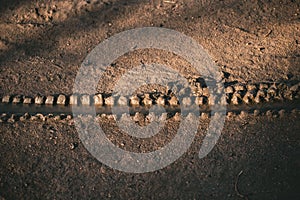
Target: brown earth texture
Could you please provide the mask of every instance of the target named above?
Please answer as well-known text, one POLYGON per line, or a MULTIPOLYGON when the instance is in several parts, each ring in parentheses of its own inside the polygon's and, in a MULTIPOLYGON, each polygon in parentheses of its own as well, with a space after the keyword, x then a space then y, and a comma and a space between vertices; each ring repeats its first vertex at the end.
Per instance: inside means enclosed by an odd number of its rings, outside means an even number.
MULTIPOLYGON (((37 95, 72 94, 76 74, 87 55, 100 43, 122 31, 145 27, 161 27, 175 30, 192 38, 204 48, 223 75, 223 82, 228 83, 280 83, 291 85, 300 82, 300 0, 172 0, 168 1, 146 0, 44 0, 38 1, 18 0, 0 0, 0 96, 21 94, 33 97, 37 95)), ((208 127, 209 119, 201 119, 195 139, 188 151, 173 163, 166 167, 153 172, 141 173, 127 173, 110 168, 94 158, 82 143, 72 122, 31 120, 0 123, 0 200, 5 199, 300 199, 300 136, 300 122, 299 113, 292 112, 279 117, 252 114, 244 116, 239 115, 227 116, 223 131, 213 150, 206 157, 199 159, 198 154, 203 139, 208 127)), ((111 93, 116 82, 126 71, 144 63, 159 63, 178 70, 185 78, 196 76, 190 64, 178 55, 157 49, 145 49, 130 52, 120 57, 108 66, 96 90, 102 93, 111 93)), ((174 137, 179 123, 170 118, 154 141, 146 140, 135 140, 119 133, 115 121, 108 117, 102 117, 100 123, 108 138, 116 145, 126 150, 145 152, 156 150, 174 137)), ((148 86, 140 90, 152 90, 154 86, 148 86)))

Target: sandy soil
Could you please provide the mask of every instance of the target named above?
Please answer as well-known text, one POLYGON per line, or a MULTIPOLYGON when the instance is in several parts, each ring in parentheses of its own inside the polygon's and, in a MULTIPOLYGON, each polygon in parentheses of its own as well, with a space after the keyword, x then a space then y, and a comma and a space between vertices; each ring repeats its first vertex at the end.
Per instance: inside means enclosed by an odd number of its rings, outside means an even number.
MULTIPOLYGON (((164 3, 163 7, 157 9, 146 0, 140 1, 131 0, 127 1, 101 1, 97 0, 87 1, 26 1, 1 1, 0 37, 0 49, 1 83, 0 88, 1 94, 12 94, 21 93, 28 95, 55 93, 71 93, 73 84, 77 71, 83 60, 92 49, 106 38, 122 31, 138 27, 155 26, 174 29, 190 36, 201 44, 216 62, 222 71, 229 73, 228 81, 250 82, 273 81, 288 81, 299 80, 300 75, 299 66, 299 43, 300 39, 299 30, 300 26, 299 17, 300 13, 298 1, 245 1, 227 0, 222 2, 205 0, 201 1, 174 1, 177 3, 164 3)), ((174 68, 184 66, 179 58, 171 59, 173 55, 167 55, 163 60, 160 52, 134 53, 130 56, 123 56, 114 66, 114 74, 108 74, 110 82, 123 73, 123 69, 128 69, 141 61, 145 63, 153 61, 154 58, 163 64, 169 63, 174 68)))
MULTIPOLYGON (((0 94, 45 95, 62 93, 71 94, 77 71, 87 54, 102 41, 119 32, 139 27, 152 26, 170 28, 186 34, 197 41, 206 49, 221 71, 226 72, 226 82, 296 82, 300 80, 300 2, 295 0, 270 1, 252 0, 248 1, 234 0, 215 1, 207 0, 166 2, 156 8, 146 0, 136 0, 122 1, 118 0, 60 1, 52 0, 48 1, 0 0, 0 94)), ((252 117, 246 119, 232 118, 228 119, 220 140, 212 152, 206 157, 200 160, 197 155, 207 121, 200 127, 197 138, 188 152, 173 164, 164 169, 152 173, 140 174, 129 174, 115 171, 101 164, 88 153, 82 145, 73 126, 59 123, 35 122, 19 122, 12 124, 0 124, 0 198, 9 199, 147 199, 241 199, 240 193, 251 199, 299 199, 299 116, 289 115, 283 118, 268 119, 264 116, 256 118, 252 117), (243 172, 236 183, 237 174, 243 172)), ((187 77, 190 72, 190 65, 179 57, 170 53, 153 50, 143 50, 122 56, 111 66, 98 88, 98 92, 109 92, 114 82, 127 70, 141 63, 159 62, 180 70, 187 77)), ((113 126, 110 121, 104 121, 103 125, 111 134, 113 126)), ((167 126, 171 135, 174 124, 167 126)))

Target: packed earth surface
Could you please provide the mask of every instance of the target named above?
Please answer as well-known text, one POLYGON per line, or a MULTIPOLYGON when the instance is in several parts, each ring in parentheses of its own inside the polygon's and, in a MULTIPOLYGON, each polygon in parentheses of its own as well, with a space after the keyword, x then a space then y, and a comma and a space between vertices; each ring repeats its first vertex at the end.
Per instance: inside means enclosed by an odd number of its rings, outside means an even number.
MULTIPOLYGON (((253 85, 268 84, 284 85, 284 94, 292 88, 293 95, 299 93, 300 71, 300 0, 225 0, 221 1, 207 0, 172 0, 168 1, 150 0, 77 0, 73 1, 61 0, 44 0, 38 1, 18 0, 0 0, 0 91, 1 103, 6 96, 27 96, 32 97, 64 94, 68 96, 72 95, 76 75, 86 57, 100 43, 122 31, 145 27, 158 27, 172 29, 192 38, 204 48, 222 76, 222 80, 225 86, 236 85, 253 85)), ((166 167, 153 172, 141 173, 122 172, 105 165, 97 160, 84 146, 75 127, 71 116, 49 119, 42 116, 35 116, 4 120, 3 112, 17 112, 18 108, 13 105, 0 104, 1 113, 0 132, 0 199, 173 199, 300 199, 300 150, 300 113, 291 109, 287 112, 235 113, 228 114, 220 137, 212 151, 206 157, 199 159, 198 154, 209 125, 210 117, 199 117, 199 126, 194 140, 189 149, 177 160, 166 167)), ((95 90, 99 94, 111 94, 117 82, 129 70, 141 65, 157 63, 178 71, 190 81, 202 77, 187 60, 171 52, 151 48, 135 50, 124 54, 108 65, 95 90)), ((122 149, 140 153, 154 151, 161 148, 175 137, 179 124, 174 116, 169 117, 160 132, 152 138, 137 139, 119 131, 114 116, 102 115, 96 119, 111 142, 122 149)), ((150 93, 154 91, 166 91, 165 86, 153 85, 144 85, 139 88, 137 93, 150 93)), ((144 116, 133 116, 138 126, 147 126, 144 116)), ((299 105, 299 99, 292 97, 284 105, 299 105)), ((263 102, 267 106, 271 102, 263 102)))

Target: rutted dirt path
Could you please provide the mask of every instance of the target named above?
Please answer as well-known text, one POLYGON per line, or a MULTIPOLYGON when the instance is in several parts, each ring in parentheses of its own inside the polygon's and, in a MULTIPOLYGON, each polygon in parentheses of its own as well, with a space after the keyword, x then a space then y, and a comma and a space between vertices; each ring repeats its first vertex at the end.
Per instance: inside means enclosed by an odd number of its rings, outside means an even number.
MULTIPOLYGON (((47 100, 57 105, 58 94, 67 94, 67 102, 69 101, 77 71, 87 54, 102 41, 122 31, 140 27, 152 26, 170 28, 190 36, 202 45, 220 69, 227 89, 227 103, 238 105, 274 102, 273 99, 286 102, 279 105, 288 105, 287 99, 295 100, 299 93, 300 69, 300 5, 298 1, 289 0, 281 1, 262 1, 258 0, 244 1, 231 0, 219 1, 202 0, 198 1, 167 1, 155 7, 147 0, 130 0, 52 1, 2 0, 0 4, 0 91, 1 101, 12 106, 25 101, 45 104, 47 100), (249 84, 256 87, 252 94, 249 89, 249 84)), ((113 199, 240 199, 244 197, 251 199, 299 199, 299 112, 275 112, 271 110, 258 114, 249 114, 240 110, 227 116, 225 126, 220 139, 211 153, 203 159, 198 158, 198 152, 210 119, 204 114, 200 119, 200 124, 196 138, 189 151, 173 164, 156 172, 136 175, 119 172, 104 166, 90 155, 81 143, 70 116, 56 117, 46 120, 45 115, 1 116, 0 146, 0 198, 9 199, 65 199, 69 198, 80 199, 92 198, 113 199)), ((188 79, 199 76, 185 60, 169 52, 147 49, 132 52, 122 56, 109 66, 96 91, 102 94, 111 94, 114 84, 126 71, 141 64, 159 63, 175 69, 188 79)), ((173 116, 169 119, 161 134, 152 141, 137 141, 120 134, 112 117, 103 115, 97 119, 112 142, 121 148, 144 151, 156 149, 173 138, 178 124, 173 116)), ((197 102, 206 105, 211 103, 209 96, 195 82, 197 96, 203 98, 197 102)), ((144 96, 138 96, 138 104, 154 103, 158 100, 151 96, 150 101, 144 96)), ((148 94, 154 88, 141 88, 148 94)), ((171 97, 165 97, 166 105, 170 104, 171 97)), ((133 116, 137 121, 146 119, 133 116)), ((77 102, 83 101, 81 96, 77 102)), ((105 97, 101 100, 105 105, 105 97)), ((90 102, 94 101, 90 95, 90 102)))

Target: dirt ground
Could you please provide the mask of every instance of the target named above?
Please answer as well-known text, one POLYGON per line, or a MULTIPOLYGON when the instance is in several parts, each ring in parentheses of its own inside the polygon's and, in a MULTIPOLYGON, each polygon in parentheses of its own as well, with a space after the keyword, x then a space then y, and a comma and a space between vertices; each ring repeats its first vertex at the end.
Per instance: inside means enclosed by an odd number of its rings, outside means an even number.
MULTIPOLYGON (((0 0, 0 94, 46 95, 63 93, 71 94, 76 74, 82 62, 91 50, 104 40, 120 32, 134 28, 151 26, 169 28, 190 36, 202 45, 226 76, 225 81, 246 83, 273 82, 293 83, 300 81, 300 1, 294 0, 226 0, 220 1, 206 0, 184 1, 180 0, 166 1, 157 7, 153 6, 148 0, 133 0, 123 1, 117 0, 55 1, 0 0)), ((246 119, 233 118, 227 119, 223 133, 214 150, 205 159, 199 159, 197 154, 205 128, 205 122, 199 129, 197 138, 188 152, 173 164, 163 169, 152 173, 138 174, 129 174, 113 170, 103 165, 90 155, 80 142, 74 126, 60 123, 36 122, 19 122, 12 124, 1 124, 0 143, 0 199, 146 199, 299 199, 299 166, 299 126, 300 118, 296 115, 288 115, 283 118, 268 119, 264 116, 256 118, 252 116, 246 119)), ((113 84, 125 71, 141 63, 159 62, 180 70, 184 75, 189 76, 189 65, 176 55, 156 50, 144 50, 131 53, 120 57, 109 69, 98 88, 98 92, 110 92, 113 84)), ((108 120, 103 126, 111 133, 112 124, 108 120)))

